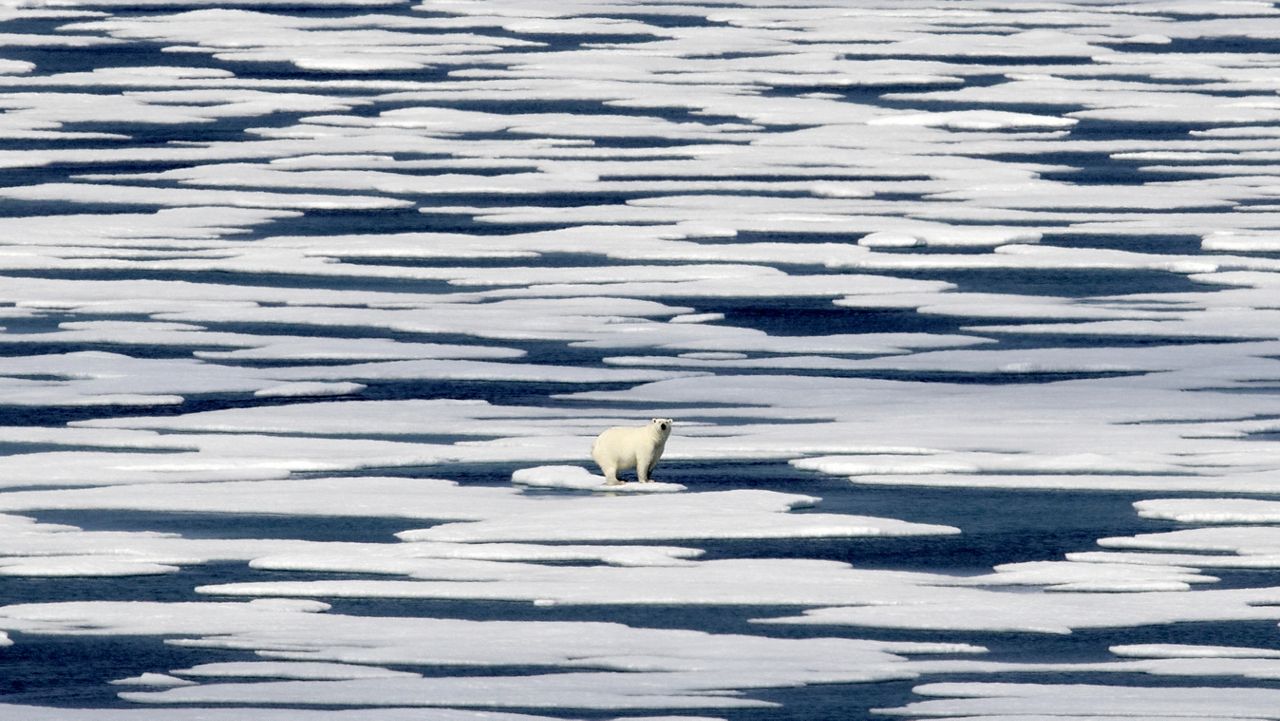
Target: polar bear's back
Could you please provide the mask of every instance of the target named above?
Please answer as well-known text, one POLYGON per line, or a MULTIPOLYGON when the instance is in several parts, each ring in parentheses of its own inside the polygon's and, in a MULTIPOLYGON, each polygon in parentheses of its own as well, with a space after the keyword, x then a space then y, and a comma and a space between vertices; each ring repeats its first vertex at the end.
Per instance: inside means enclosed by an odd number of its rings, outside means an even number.
POLYGON ((599 434, 592 446, 592 457, 598 461, 605 459, 624 462, 630 460, 634 465, 637 450, 642 446, 647 446, 651 444, 647 427, 635 427, 615 426, 607 429, 599 434))

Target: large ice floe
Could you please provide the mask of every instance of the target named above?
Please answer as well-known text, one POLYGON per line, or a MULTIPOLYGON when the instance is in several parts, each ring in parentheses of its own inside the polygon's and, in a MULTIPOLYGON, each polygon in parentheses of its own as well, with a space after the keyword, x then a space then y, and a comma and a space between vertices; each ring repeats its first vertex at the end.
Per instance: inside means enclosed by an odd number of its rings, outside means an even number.
POLYGON ((31 721, 338 721, 624 719, 636 721, 868 718, 1069 719, 1280 718, 1280 167, 1280 9, 1265 2, 780 1, 704 2, 473 0, 52 0, 0 6, 0 719, 31 721), (673 417, 676 426, 652 482, 606 486, 588 451, 602 428, 673 417))

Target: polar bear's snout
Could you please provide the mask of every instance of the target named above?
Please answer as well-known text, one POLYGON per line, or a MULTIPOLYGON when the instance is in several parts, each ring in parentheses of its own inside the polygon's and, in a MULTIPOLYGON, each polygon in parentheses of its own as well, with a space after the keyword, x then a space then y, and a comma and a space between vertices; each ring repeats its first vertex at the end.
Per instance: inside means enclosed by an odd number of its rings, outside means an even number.
POLYGON ((674 422, 668 418, 653 418, 648 425, 636 427, 617 426, 607 429, 596 438, 592 448, 592 455, 610 485, 621 483, 617 476, 618 472, 636 468, 638 482, 649 482, 654 468, 661 456, 674 422))

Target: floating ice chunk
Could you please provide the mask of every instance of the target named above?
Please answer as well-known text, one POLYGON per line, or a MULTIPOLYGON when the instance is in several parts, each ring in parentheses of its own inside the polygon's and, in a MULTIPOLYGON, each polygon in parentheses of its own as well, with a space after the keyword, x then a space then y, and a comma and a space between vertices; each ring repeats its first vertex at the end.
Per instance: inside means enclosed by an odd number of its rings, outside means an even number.
POLYGON ((1208 498, 1204 499, 1160 499, 1135 502, 1134 506, 1140 517, 1173 520, 1182 523, 1214 524, 1261 523, 1280 523, 1280 502, 1255 499, 1223 498, 1208 498))
POLYGON ((200 350, 193 352, 196 357, 208 360, 316 360, 367 361, 420 359, 425 358, 459 358, 516 359, 526 355, 525 350, 481 345, 421 343, 410 343, 378 338, 316 338, 254 335, 255 346, 233 350, 200 350))
MULTIPOLYGON (((915 308, 918 313, 955 317, 984 318, 1006 318, 1058 320, 1112 320, 1127 319, 1176 320, 1182 316, 1171 309, 1138 308, 1119 304, 1105 304, 1090 300, 1086 302, 1071 298, 987 293, 971 293, 951 292, 917 295, 906 293, 879 297, 852 296, 834 301, 837 306, 856 308, 896 307, 915 308)), ((971 330, 986 332, 990 326, 971 326, 971 330)))
POLYGON ((395 544, 342 544, 328 543, 316 545, 301 542, 292 544, 260 544, 257 553, 269 552, 251 559, 250 566, 256 569, 362 573, 434 577, 442 573, 458 577, 483 578, 495 568, 511 568, 476 562, 596 562, 619 566, 662 566, 681 565, 704 553, 699 549, 648 545, 494 544, 411 543, 395 544))
POLYGON ((445 569, 476 566, 475 561, 555 562, 559 561, 596 562, 620 565, 677 565, 701 554, 697 549, 659 546, 610 546, 502 544, 415 544, 316 542, 286 539, 185 538, 177 535, 146 532, 84 531, 74 527, 35 523, 18 517, 0 517, 0 527, 7 531, 0 539, 0 575, 55 576, 147 575, 162 567, 176 571, 174 567, 221 561, 249 562, 250 567, 321 571, 345 571, 367 573, 411 574, 426 569, 439 573, 445 569))
MULTIPOLYGON (((613 334, 652 334, 658 337, 694 335, 696 330, 647 319, 681 314, 687 310, 653 302, 611 297, 595 284, 594 290, 574 299, 561 290, 564 286, 542 286, 556 290, 527 294, 534 297, 479 303, 518 292, 509 289, 463 298, 453 295, 449 302, 433 301, 412 303, 419 298, 402 296, 390 301, 396 307, 335 307, 315 297, 301 304, 282 307, 263 307, 246 303, 205 303, 181 305, 171 301, 133 302, 120 311, 160 313, 165 320, 200 323, 264 323, 330 327, 334 326, 418 334, 458 334, 485 339, 556 340, 575 342, 613 334)), ((459 357, 499 358, 510 357, 510 353, 478 352, 474 354, 414 353, 425 358, 455 355, 459 357)), ((567 365, 540 372, 562 378, 571 370, 567 365)), ((108 309, 95 303, 94 311, 104 312, 108 309)), ((599 370, 579 365, 583 373, 599 370)), ((504 364, 487 364, 498 369, 504 364)), ((371 301, 362 297, 362 305, 371 301)))
POLYGON ((518 286, 561 284, 570 282, 612 284, 635 282, 677 283, 707 281, 732 281, 747 285, 757 282, 766 282, 784 277, 784 273, 774 268, 751 265, 721 263, 713 265, 686 264, 667 266, 628 265, 610 266, 535 268, 508 267, 492 269, 445 270, 454 277, 450 282, 455 285, 518 286))
POLYGON ((702 352, 691 352, 678 354, 680 358, 685 359, 707 361, 723 361, 744 360, 748 358, 747 354, 736 352, 708 351, 702 352))
POLYGON ((1133 536, 1103 538, 1098 541, 1099 545, 1108 548, 1195 552, 1204 564, 1234 560, 1247 561, 1247 557, 1273 558, 1280 553, 1280 528, 1265 526, 1214 526, 1212 527, 1182 529, 1170 532, 1141 534, 1133 536), (1216 554, 1240 554, 1225 557, 1216 554))
POLYGON ((412 207, 412 201, 374 196, 305 194, 301 193, 277 193, 243 190, 213 190, 130 186, 99 183, 47 183, 45 184, 0 188, 0 196, 20 200, 54 201, 87 204, 113 204, 155 206, 224 206, 275 209, 350 210, 373 210, 412 207))
POLYGON ((151 672, 147 672, 134 677, 124 678, 109 682, 114 685, 160 687, 173 687, 194 685, 195 682, 169 675, 151 672))
POLYGON ((1130 564, 1043 561, 1001 565, 994 569, 995 573, 963 578, 962 585, 1015 586, 1027 585, 1043 587, 1046 591, 1103 592, 1128 592, 1183 591, 1190 589, 1190 584, 1216 582, 1216 578, 1203 575, 1191 568, 1179 568, 1171 566, 1137 566, 1130 564))
POLYGON ((12 238, 21 234, 23 246, 59 246, 156 247, 162 245, 181 248, 208 247, 223 237, 241 235, 253 226, 297 215, 297 211, 289 211, 227 207, 180 207, 163 209, 153 213, 83 214, 61 214, 54 216, 0 218, 0 229, 6 237, 12 238))
MULTIPOLYGON (((982 650, 966 645, 880 642, 833 638, 792 639, 629 627, 612 623, 558 622, 483 622, 448 619, 359 616, 297 612, 276 601, 268 604, 105 602, 8 606, 0 614, 0 625, 35 634, 178 636, 172 642, 183 647, 252 650, 271 659, 307 662, 294 668, 311 670, 304 681, 209 684, 191 688, 191 693, 128 694, 127 698, 156 703, 218 699, 248 703, 287 701, 290 705, 460 705, 490 708, 513 707, 628 709, 737 707, 742 689, 791 687, 811 683, 845 683, 912 678, 915 674, 902 654, 973 653, 982 650), (557 667, 566 672, 513 675, 472 674, 429 679, 383 674, 380 669, 351 672, 374 677, 340 680, 317 680, 350 671, 332 664, 510 667, 514 666, 557 667)), ((245 667, 251 675, 291 672, 288 664, 213 665, 219 675, 245 667)))
POLYGON ((10 59, 0 59, 0 74, 9 75, 14 75, 28 73, 35 69, 36 65, 30 62, 10 59))
POLYGON ((699 314, 684 314, 671 317, 668 322, 675 323, 681 323, 698 324, 719 321, 724 319, 724 314, 720 313, 701 313, 699 314))
MULTIPOLYGON (((174 0, 48 0, 46 5, 52 7, 83 7, 96 8, 131 7, 166 8, 174 5, 174 0)), ((318 6, 336 8, 349 7, 353 8, 384 7, 399 4, 399 0, 309 0, 318 6)), ((217 6, 222 5, 214 0, 191 0, 193 1, 180 3, 180 7, 217 6)), ((290 7, 291 0, 257 0, 254 5, 290 7)))
MULTIPOLYGON (((199 412, 170 417, 135 416, 75 422, 73 427, 94 429, 123 428, 162 430, 170 432, 262 433, 352 436, 352 428, 378 428, 378 437, 442 434, 487 437, 494 435, 545 435, 545 423, 568 423, 568 414, 541 407, 501 406, 478 400, 434 399, 429 400, 380 401, 324 400, 305 405, 272 406, 199 412)), ((581 430, 584 435, 591 429, 582 424, 581 430)), ((119 444, 118 436, 104 436, 119 444)), ((155 437, 147 433, 143 439, 155 437)))
POLYGON ((261 389, 254 392, 255 397, 312 397, 354 395, 368 387, 359 383, 345 382, 298 382, 283 384, 261 389))
MULTIPOLYGON (((194 667, 172 671, 178 676, 204 678, 255 678, 311 680, 345 680, 383 678, 421 678, 420 674, 361 665, 314 662, 225 662, 201 664, 194 667)), ((178 685, 191 685, 192 682, 174 678, 178 685)))
POLYGON ((245 604, 246 608, 258 612, 263 611, 289 613, 320 613, 330 610, 330 605, 314 601, 303 601, 287 599, 255 599, 245 604))
POLYGON ((94 555, 53 557, 17 558, 0 558, 0 576, 45 577, 116 577, 158 575, 178 572, 180 568, 176 566, 149 562, 143 559, 133 560, 125 558, 94 555))
POLYGON ((202 89, 135 90, 131 92, 107 94, 58 91, 7 95, 3 103, 10 108, 9 117, 49 123, 60 127, 63 123, 96 122, 121 122, 171 125, 204 123, 227 117, 254 117, 290 109, 301 111, 348 111, 358 102, 344 101, 335 97, 286 92, 270 92, 252 89, 202 89))
MULTIPOLYGON (((230 61, 289 62, 298 67, 349 72, 414 69, 428 65, 433 59, 446 60, 452 55, 496 51, 508 46, 532 46, 536 43, 515 38, 442 32, 423 33, 407 32, 423 25, 423 21, 407 16, 367 15, 359 26, 291 15, 218 8, 154 17, 142 22, 121 17, 75 24, 77 28, 108 32, 117 37, 155 40, 190 51, 198 49, 230 61)), ((388 2, 329 2, 321 3, 342 6, 393 4, 388 2)))
POLYGON ((875 194, 873 190, 862 185, 850 183, 840 183, 828 181, 814 183, 810 187, 810 191, 813 195, 821 197, 844 198, 871 197, 875 194))
POLYGON ((1221 231, 1208 234, 1203 239, 1201 245, 1203 250, 1211 252, 1275 252, 1280 251, 1280 239, 1275 234, 1260 232, 1230 231, 1221 231))
MULTIPOLYGON (((744 490, 687 494, 653 494, 612 497, 567 496, 532 500, 516 489, 467 487, 432 479, 360 477, 229 483, 174 483, 6 493, 0 497, 0 506, 7 510, 119 508, 123 509, 241 513, 245 512, 345 516, 378 516, 463 521, 400 534, 404 540, 461 542, 520 541, 586 541, 715 538, 789 538, 951 534, 959 531, 949 526, 909 523, 892 519, 821 513, 787 513, 792 509, 817 503, 813 497, 764 491, 744 490), (351 490, 358 486, 360 499, 353 501, 351 490)), ((230 443, 241 448, 244 440, 233 437, 230 443)))
MULTIPOLYGON (((210 164, 198 167, 152 173, 116 174, 85 174, 74 176, 76 180, 176 182, 184 186, 218 188, 253 187, 263 189, 392 193, 397 194, 462 196, 471 195, 530 195, 598 192, 603 193, 681 193, 708 190, 731 192, 803 192, 821 194, 822 190, 802 181, 763 181, 676 179, 619 180, 601 179, 592 174, 554 170, 532 173, 505 173, 500 175, 456 173, 422 175, 382 169, 343 168, 291 169, 267 165, 242 163, 210 164)), ((859 191, 843 188, 845 196, 855 196, 859 191)))
POLYGON ((936 699, 910 703, 899 708, 875 709, 876 713, 917 718, 1017 718, 1022 719, 1131 717, 1137 719, 1192 718, 1205 719, 1273 719, 1280 700, 1280 691, 1268 688, 1241 687, 1089 685, 974 683, 934 683, 915 687, 914 693, 936 699))
POLYGON ((1165 659, 1194 658, 1280 658, 1280 650, 1261 648, 1169 644, 1134 644, 1114 646, 1108 650, 1114 655, 1126 657, 1165 659))
POLYGON ((621 710, 665 709, 770 708, 777 705, 713 690, 696 681, 687 689, 688 679, 672 673, 560 673, 543 675, 509 676, 488 675, 479 683, 465 676, 412 679, 385 679, 308 682, 293 681, 209 684, 157 692, 132 692, 119 694, 122 699, 138 703, 175 704, 264 704, 297 706, 426 707, 450 706, 486 708, 600 709, 621 710))
POLYGON ((1225 657, 1206 656, 1198 658, 1170 658, 1131 662, 1146 673, 1157 676, 1208 677, 1224 677, 1236 679, 1262 679, 1271 680, 1280 679, 1280 659, 1252 657, 1225 657))
POLYGON ((917 236, 901 232, 881 231, 866 235, 858 241, 860 245, 868 247, 893 248, 900 248, 917 247, 925 243, 917 236))
POLYGON ((867 121, 872 125, 896 125, 938 127, 963 130, 1052 129, 1069 128, 1080 121, 1073 117, 1056 117, 1006 111, 984 110, 966 110, 925 113, 912 113, 881 116, 867 121))
POLYGON ((851 476, 936 474, 945 473, 973 474, 980 473, 1043 473, 1059 476, 1074 473, 1101 474, 1143 474, 1185 472, 1184 468, 1156 457, 1143 457, 1139 452, 1124 458, 1094 453, 1085 453, 1057 456, 1042 453, 1029 458, 1017 455, 971 452, 960 454, 827 456, 798 459, 791 462, 795 467, 837 475, 851 476))
POLYGON ((1173 475, 1085 474, 1064 475, 1049 473, 1038 474, 968 473, 954 471, 947 473, 933 473, 866 475, 851 477, 852 481, 861 485, 911 486, 953 488, 978 488, 1101 491, 1267 493, 1274 489, 1274 485, 1268 485, 1268 474, 1256 474, 1250 477, 1177 476, 1173 475))
MULTIPOLYGON (((0 714, 5 718, 21 719, 25 721, 243 721, 247 716, 257 721, 422 721, 422 709, 390 708, 363 708, 351 710, 331 710, 288 708, 273 708, 269 706, 216 708, 204 707, 186 709, 174 707, 156 708, 131 707, 127 708, 77 708, 34 706, 0 703, 0 714)), ((558 721, 556 717, 471 709, 432 708, 430 713, 433 721, 558 721)), ((135 5, 142 6, 156 3, 160 0, 142 0, 135 5)), ((99 3, 112 2, 117 0, 94 0, 99 3)))
POLYGON ((1167 45, 1173 42, 1169 36, 1155 33, 1145 33, 1126 37, 1121 39, 1122 43, 1131 44, 1162 45, 1167 45))
POLYGON ((1034 594, 978 589, 954 588, 925 593, 919 585, 909 592, 907 588, 884 586, 874 599, 857 599, 866 605, 812 609, 799 616, 756 620, 760 623, 816 625, 846 625, 859 627, 1065 634, 1081 628, 1117 628, 1197 621, 1280 620, 1280 611, 1262 608, 1277 599, 1277 589, 1168 591, 1149 591, 1129 593, 1103 593, 1068 591, 1050 594, 1034 594))
POLYGON ((1164 104, 1152 107, 1135 106, 1090 109, 1067 113, 1067 118, 1085 120, 1136 123, 1149 122, 1219 125, 1259 123, 1273 123, 1280 118, 1280 108, 1253 106, 1239 102, 1227 103, 1220 102, 1213 104, 1164 104))
MULTIPOLYGON (((941 333, 881 333, 812 335, 770 335, 756 330, 727 327, 713 327, 677 335, 673 333, 660 347, 664 349, 672 349, 720 352, 746 351, 775 354, 810 354, 814 353, 852 355, 906 354, 913 350, 976 345, 991 342, 979 336, 941 333)), ((610 341, 594 341, 581 344, 588 347, 610 347, 610 341)), ((721 357, 722 362, 735 360, 721 357)), ((694 360, 713 360, 707 358, 694 360)))
POLYGON ((38 405, 171 404, 181 402, 181 394, 249 392, 273 384, 264 373, 250 369, 211 365, 189 359, 135 358, 123 354, 90 351, 53 355, 22 356, 0 359, 0 376, 6 376, 11 395, 6 399, 9 404, 38 405), (53 376, 57 380, 25 381, 19 379, 30 375, 53 376))
POLYGON ((1024 228, 984 226, 980 228, 927 224, 905 224, 899 229, 873 232, 859 239, 858 245, 868 247, 902 248, 922 246, 939 247, 992 247, 1013 243, 1036 243, 1042 237, 1040 232, 1024 228))
MULTIPOLYGON (((481 508, 514 510, 519 494, 515 489, 465 488, 444 480, 361 477, 274 481, 270 480, 199 483, 131 484, 127 486, 9 493, 0 496, 0 502, 12 509, 126 509, 160 511, 227 513, 253 512, 304 515, 366 517, 372 516, 433 519, 482 518, 481 508), (353 491, 360 488, 359 500, 353 503, 353 491)), ((242 439, 232 438, 234 444, 242 444, 242 439)))
POLYGON ((1168 317, 1162 320, 1104 320, 1088 322, 1048 324, 986 325, 965 329, 974 332, 979 331, 991 333, 1058 333, 1075 336, 1085 335, 1204 339, 1270 340, 1275 337, 1274 329, 1276 321, 1280 318, 1280 311, 1235 308, 1205 309, 1197 313, 1168 317))
POLYGON ((651 494, 619 498, 585 498, 561 507, 544 504, 528 508, 517 515, 465 523, 452 523, 399 534, 404 540, 466 542, 517 541, 589 541, 720 538, 806 538, 952 534, 960 531, 948 526, 910 523, 891 519, 818 513, 789 514, 792 509, 817 503, 815 498, 763 491, 739 490, 690 494, 651 494))
MULTIPOLYGON (((28 446, 47 446, 52 453, 64 450, 137 450, 159 452, 165 451, 174 452, 197 450, 194 445, 146 431, 114 431, 106 429, 74 429, 63 427, 0 427, 0 442, 17 444, 18 449, 28 446)), ((5 523, 4 519, 0 519, 0 528, 5 523)))
MULTIPOLYGON (((403 569, 414 581, 380 581, 247 582, 199 587, 198 592, 213 595, 318 598, 389 598, 472 599, 524 601, 542 604, 634 605, 653 604, 814 606, 834 602, 887 606, 944 603, 981 603, 982 594, 968 595, 958 587, 1046 586, 1055 591, 1075 593, 1075 604, 1084 610, 1087 602, 1080 600, 1095 592, 1126 593, 1188 590, 1189 584, 1213 581, 1186 569, 1078 563, 1027 564, 998 569, 996 573, 972 577, 857 570, 828 561, 738 560, 629 568, 606 567, 522 567, 500 564, 481 565, 425 564, 403 569)), ((987 602, 1005 607, 1020 597, 994 591, 987 602)), ((310 565, 289 566, 287 561, 271 566, 279 570, 311 570, 310 565)), ((359 570, 353 566, 329 570, 359 570)))
POLYGON ((1195 553, 1117 552, 1090 551, 1092 552, 1072 552, 1065 554, 1067 560, 1091 563, 1113 563, 1147 565, 1163 565, 1205 569, 1253 569, 1258 570, 1280 568, 1280 553, 1270 554, 1229 555, 1195 553))
POLYGON ((512 482, 520 486, 540 488, 557 488, 609 493, 619 492, 626 493, 669 493, 687 490, 685 486, 679 484, 666 482, 653 482, 643 483, 631 482, 613 485, 607 485, 603 476, 590 473, 587 469, 580 466, 539 466, 539 467, 519 469, 512 474, 512 482))
POLYGON ((739 368, 748 369, 769 369, 777 371, 794 370, 817 370, 846 371, 860 368, 856 363, 845 359, 808 356, 791 356, 780 358, 732 359, 706 359, 688 358, 683 356, 674 358, 663 356, 650 356, 646 357, 628 356, 606 357, 603 362, 610 365, 633 367, 649 367, 719 369, 739 368))
POLYGON ((301 381, 376 381, 431 378, 445 380, 475 380, 558 383, 637 383, 676 377, 685 373, 658 371, 613 369, 529 363, 509 363, 462 359, 426 359, 418 360, 354 364, 332 367, 299 367, 275 370, 269 374, 280 380, 301 381))

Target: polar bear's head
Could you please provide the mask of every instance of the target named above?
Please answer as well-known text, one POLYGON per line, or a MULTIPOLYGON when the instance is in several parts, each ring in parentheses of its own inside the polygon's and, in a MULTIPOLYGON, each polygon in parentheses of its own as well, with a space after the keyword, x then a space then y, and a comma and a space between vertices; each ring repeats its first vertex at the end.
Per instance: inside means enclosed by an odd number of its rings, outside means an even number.
POLYGON ((653 418, 650 422, 650 429, 663 438, 669 436, 673 424, 673 420, 669 418, 653 418))

